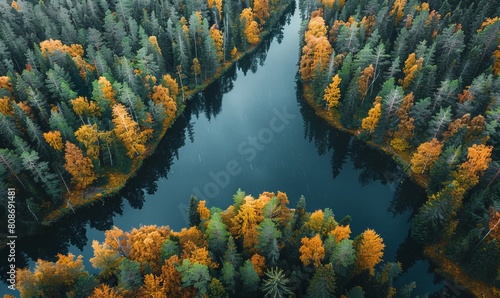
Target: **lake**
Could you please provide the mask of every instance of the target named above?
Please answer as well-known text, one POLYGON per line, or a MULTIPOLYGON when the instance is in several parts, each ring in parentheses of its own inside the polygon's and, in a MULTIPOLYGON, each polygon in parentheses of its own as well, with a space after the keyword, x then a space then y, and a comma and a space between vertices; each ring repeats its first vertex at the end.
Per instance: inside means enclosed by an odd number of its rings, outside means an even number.
POLYGON ((425 192, 402 175, 402 170, 391 159, 354 138, 331 127, 316 115, 301 97, 301 86, 296 81, 299 53, 299 32, 301 17, 293 6, 280 24, 255 52, 242 60, 215 83, 189 101, 185 111, 166 134, 155 154, 145 161, 138 173, 118 195, 84 210, 78 210, 75 215, 41 231, 34 237, 20 241, 17 248, 25 258, 18 266, 31 263, 33 258, 53 259, 57 253, 83 254, 87 270, 94 272, 88 260, 92 256, 91 239, 102 241, 105 235, 102 231, 115 225, 124 230, 143 225, 167 225, 177 230, 188 225, 187 216, 188 202, 191 195, 207 201, 207 205, 225 209, 232 201, 232 196, 238 188, 255 196, 264 191, 286 191, 293 208, 301 195, 305 195, 308 212, 331 207, 338 221, 347 215, 352 216, 351 227, 354 236, 370 227, 380 234, 386 246, 384 261, 400 261, 406 270, 398 284, 416 280, 418 293, 439 291, 445 285, 431 271, 430 265, 422 255, 421 249, 409 238, 410 216, 425 201, 425 192))

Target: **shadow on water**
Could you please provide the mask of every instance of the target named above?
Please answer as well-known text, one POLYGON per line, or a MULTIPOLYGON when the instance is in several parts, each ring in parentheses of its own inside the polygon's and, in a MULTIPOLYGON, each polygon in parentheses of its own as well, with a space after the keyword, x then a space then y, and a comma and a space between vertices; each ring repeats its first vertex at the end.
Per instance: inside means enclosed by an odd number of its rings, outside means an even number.
MULTIPOLYGON (((203 113, 209 120, 215 118, 222 111, 222 96, 232 90, 234 82, 237 78, 237 70, 241 70, 245 74, 249 71, 256 72, 259 66, 264 65, 271 43, 275 38, 280 44, 283 37, 283 31, 285 24, 289 24, 292 16, 295 11, 295 4, 293 1, 278 22, 271 30, 271 32, 252 53, 244 57, 226 71, 220 78, 205 89, 197 94, 188 102, 184 111, 177 119, 157 146, 154 154, 145 160, 135 176, 130 179, 119 193, 102 201, 98 201, 85 209, 78 210, 73 214, 62 219, 48 227, 39 225, 35 222, 24 223, 25 227, 30 225, 30 229, 37 230, 34 235, 16 239, 16 268, 26 268, 31 262, 40 259, 51 261, 57 260, 57 254, 68 254, 71 244, 81 250, 88 243, 87 234, 87 227, 103 231, 113 228, 115 216, 123 214, 125 199, 133 209, 141 209, 145 201, 145 196, 156 193, 159 181, 167 179, 171 166, 178 157, 179 149, 185 145, 187 136, 189 142, 194 142, 194 136, 192 118, 197 118, 203 113)), ((0 277, 4 283, 7 279, 8 263, 0 262, 0 277)), ((7 246, 0 251, 0 260, 7 260, 9 252, 7 246)), ((18 218, 18 229, 22 229, 23 223, 18 218)), ((26 231, 19 231, 17 235, 26 234, 26 231)))
MULTIPOLYGON (((296 90, 297 100, 304 123, 304 138, 315 145, 319 155, 331 154, 331 174, 334 181, 342 171, 345 164, 350 161, 357 171, 359 184, 363 186, 376 182, 387 185, 391 188, 393 195, 387 210, 394 217, 405 214, 409 214, 408 221, 414 216, 427 198, 425 190, 414 182, 411 178, 407 177, 402 168, 397 163, 384 153, 355 138, 350 134, 334 128, 324 120, 317 116, 315 110, 305 101, 301 82, 297 79, 296 90)), ((423 247, 412 239, 408 230, 408 235, 398 247, 396 253, 396 261, 400 263, 404 273, 419 263, 425 263, 427 273, 432 274, 437 267, 433 264, 428 262, 423 252, 423 247)), ((443 285, 444 279, 433 273, 433 283, 443 285)), ((441 293, 435 292, 429 297, 439 297, 441 293)), ((402 281, 401 286, 405 283, 413 281, 411 279, 402 281)), ((442 293, 442 286, 438 286, 438 291, 442 293)))

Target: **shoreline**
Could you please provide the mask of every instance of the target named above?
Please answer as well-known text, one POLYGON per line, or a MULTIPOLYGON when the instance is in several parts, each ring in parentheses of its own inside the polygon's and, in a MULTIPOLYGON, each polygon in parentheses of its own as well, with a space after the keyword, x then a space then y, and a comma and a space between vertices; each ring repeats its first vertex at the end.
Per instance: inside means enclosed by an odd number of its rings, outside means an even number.
MULTIPOLYGON (((448 280, 453 280, 453 285, 459 284, 465 286, 467 291, 478 297, 496 297, 500 296, 500 289, 493 286, 477 280, 467 274, 456 264, 444 255, 444 243, 423 246, 424 255, 433 263, 440 267, 434 272, 448 280)), ((314 110, 316 115, 325 121, 334 128, 350 134, 355 138, 359 134, 358 130, 349 129, 341 125, 339 118, 333 115, 336 111, 331 112, 321 107, 310 94, 305 91, 311 88, 308 84, 303 83, 303 92, 302 96, 309 106, 314 110)), ((390 146, 385 146, 377 144, 371 141, 362 141, 372 148, 385 153, 400 165, 405 167, 409 165, 409 160, 397 153, 390 146)), ((406 175, 421 187, 426 188, 426 177, 420 176, 416 177, 408 171, 404 171, 406 175)))
MULTIPOLYGON (((104 202, 104 200, 116 194, 124 188, 129 179, 135 176, 145 160, 154 154, 158 145, 165 135, 167 131, 185 111, 187 101, 191 100, 193 96, 209 87, 219 79, 232 67, 236 66, 236 63, 255 52, 262 44, 264 40, 270 36, 272 29, 279 21, 292 3, 291 1, 281 7, 276 20, 268 29, 261 32, 260 37, 260 42, 254 45, 248 45, 247 49, 242 52, 238 51, 234 57, 229 60, 221 63, 214 76, 197 85, 194 89, 189 89, 184 91, 184 95, 185 99, 178 108, 175 118, 166 126, 162 130, 156 139, 148 145, 146 151, 142 154, 134 159, 129 173, 115 172, 109 172, 108 181, 104 185, 90 187, 90 190, 78 190, 72 189, 70 194, 66 193, 63 197, 64 202, 38 222, 40 227, 48 227, 62 219, 68 215, 84 208, 91 206, 97 202, 104 202)), ((28 232, 19 238, 24 238, 36 234, 36 230, 32 232, 28 232)), ((5 248, 7 241, 3 239, 0 244, 0 250, 5 248)), ((182 98, 182 93, 177 96, 182 98)))

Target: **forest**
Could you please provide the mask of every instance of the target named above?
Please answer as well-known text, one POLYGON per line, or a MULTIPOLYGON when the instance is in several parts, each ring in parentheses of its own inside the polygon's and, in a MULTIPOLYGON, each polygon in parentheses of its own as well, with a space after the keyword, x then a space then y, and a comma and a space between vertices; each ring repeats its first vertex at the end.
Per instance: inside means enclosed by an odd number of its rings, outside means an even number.
MULTIPOLYGON (((176 148, 162 153, 171 160, 190 132, 173 134, 175 141, 163 138, 175 123, 191 126, 189 119, 179 120, 189 99, 215 82, 240 59, 257 48, 264 40, 293 0, 187 0, 9 1, 0 1, 0 189, 15 188, 19 236, 32 234, 64 217, 79 218, 78 209, 98 203, 104 205, 106 198, 124 188, 162 139, 176 148)), ((406 175, 426 191, 425 201, 395 202, 401 204, 414 204, 409 237, 438 268, 439 273, 450 281, 455 279, 478 297, 500 296, 500 13, 498 0, 302 0, 297 2, 302 18, 296 90, 324 123, 356 136, 349 146, 369 146, 389 155, 406 175)), ((238 189, 232 204, 224 210, 192 197, 189 203, 189 227, 176 232, 167 226, 144 225, 127 232, 111 226, 109 217, 101 220, 107 230, 104 242, 93 241, 94 257, 89 260, 98 274, 88 273, 82 256, 59 254, 54 262, 39 259, 33 268, 18 269, 16 287, 23 297, 284 297, 412 297, 415 282, 396 287, 395 280, 405 270, 400 263, 383 262, 385 244, 379 234, 370 228, 351 238, 350 216, 338 220, 329 208, 308 213, 304 196, 291 209, 285 192, 264 192, 255 198, 238 189)), ((7 217, 7 200, 0 200, 2 227, 7 217)), ((343 162, 331 160, 334 180, 343 162)), ((62 241, 56 249, 68 251, 62 241)), ((315 136, 315 142, 330 142, 315 136)), ((72 237, 82 237, 80 229, 72 237)), ((357 154, 371 153, 363 148, 357 154)))
POLYGON ((412 219, 411 237, 425 247, 426 254, 443 267, 445 273, 458 279, 478 295, 487 288, 497 297, 500 292, 500 235, 497 227, 500 222, 500 100, 500 7, 497 1, 409 1, 405 0, 381 1, 306 0, 298 4, 305 18, 301 31, 301 49, 298 74, 306 100, 316 109, 316 114, 326 119, 331 125, 349 131, 359 139, 390 154, 417 183, 426 189, 429 198, 412 219))
POLYGON ((355 237, 351 237, 350 215, 337 222, 331 209, 307 212, 305 198, 301 197, 294 209, 290 209, 287 195, 282 192, 264 192, 254 198, 239 189, 233 197, 234 203, 224 210, 216 207, 208 208, 205 201, 199 201, 193 196, 189 203, 189 227, 177 232, 168 227, 144 226, 126 232, 116 227, 107 231, 104 242, 93 241, 94 257, 90 259, 92 266, 100 271, 97 276, 89 274, 84 268, 81 256, 59 255, 56 263, 39 260, 33 270, 25 269, 18 271, 17 285, 22 297, 189 297, 288 297, 292 295, 312 297, 409 297, 416 284, 412 283, 397 289, 393 283, 402 270, 398 263, 383 263, 384 246, 383 240, 374 230, 368 229, 355 237))
MULTIPOLYGON (((188 98, 217 78, 236 61, 254 48, 277 21, 290 2, 286 0, 229 1, 215 0, 145 1, 129 0, 103 1, 0 1, 0 138, 0 189, 15 188, 19 199, 16 211, 18 218, 23 218, 24 226, 18 230, 28 232, 40 223, 49 224, 63 215, 72 214, 79 207, 103 198, 119 190, 141 165, 144 158, 152 154, 158 142, 182 111, 188 98)), ((6 201, 2 200, 2 215, 4 213, 6 201)))

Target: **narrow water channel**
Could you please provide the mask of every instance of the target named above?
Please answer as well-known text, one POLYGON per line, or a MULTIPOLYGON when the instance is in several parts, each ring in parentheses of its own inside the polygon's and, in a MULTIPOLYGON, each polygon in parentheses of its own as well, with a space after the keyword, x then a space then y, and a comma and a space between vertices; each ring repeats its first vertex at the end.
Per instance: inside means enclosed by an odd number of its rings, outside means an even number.
MULTIPOLYGON (((184 113, 165 136, 154 155, 146 161, 136 177, 132 179, 118 197, 77 212, 74 217, 30 239, 24 245, 27 263, 31 257, 53 259, 57 252, 83 254, 86 260, 92 256, 91 241, 104 239, 103 231, 115 225, 124 230, 143 225, 167 225, 177 230, 187 225, 187 203, 192 194, 203 200, 207 200, 207 205, 225 208, 232 203, 232 196, 239 187, 248 194, 257 195, 264 191, 285 191, 293 207, 301 195, 305 196, 308 210, 331 208, 338 220, 347 215, 352 216, 351 227, 354 236, 371 227, 382 236, 386 245, 384 261, 400 261, 407 270, 401 282, 416 281, 418 293, 431 293, 443 288, 442 283, 434 285, 435 275, 429 272, 429 263, 422 258, 420 250, 408 237, 412 209, 422 203, 422 190, 403 177, 400 170, 392 160, 351 137, 330 127, 315 115, 302 99, 296 79, 299 44, 300 15, 297 10, 290 12, 276 32, 261 45, 257 51, 234 67, 216 83, 189 102, 184 113)), ((87 260, 86 270, 94 271, 87 260)))

